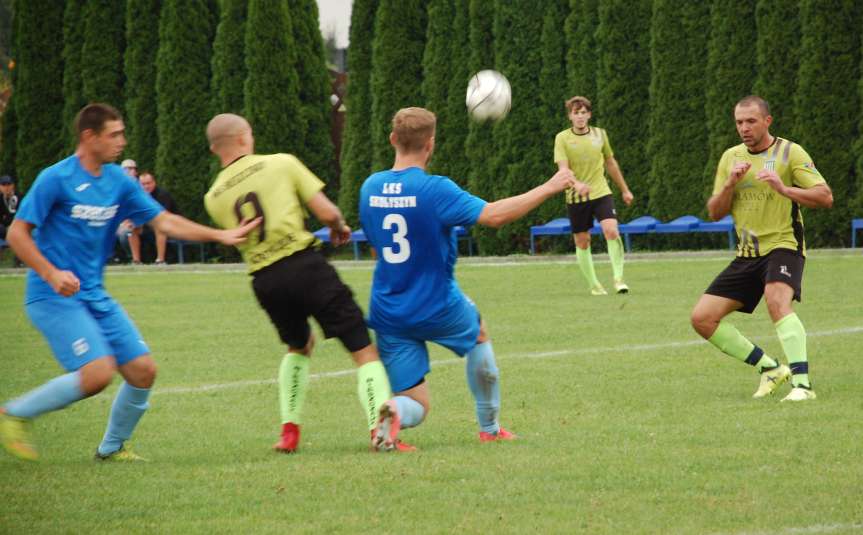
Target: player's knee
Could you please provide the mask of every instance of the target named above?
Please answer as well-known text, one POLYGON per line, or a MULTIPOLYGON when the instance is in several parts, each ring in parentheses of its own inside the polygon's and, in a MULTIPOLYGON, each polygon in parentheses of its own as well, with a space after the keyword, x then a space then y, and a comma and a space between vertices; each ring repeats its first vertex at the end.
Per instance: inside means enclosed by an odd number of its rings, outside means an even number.
POLYGON ((91 396, 100 392, 110 385, 116 371, 116 365, 111 357, 103 357, 87 364, 79 370, 80 378, 80 386, 81 390, 85 396, 91 396))
POLYGON ((696 307, 691 314, 690 321, 693 328, 699 335, 706 339, 710 337, 718 324, 713 317, 696 307))
POLYGON ((619 237, 619 233, 617 229, 616 228, 614 229, 604 230, 604 236, 607 242, 608 241, 613 241, 618 239, 619 237))

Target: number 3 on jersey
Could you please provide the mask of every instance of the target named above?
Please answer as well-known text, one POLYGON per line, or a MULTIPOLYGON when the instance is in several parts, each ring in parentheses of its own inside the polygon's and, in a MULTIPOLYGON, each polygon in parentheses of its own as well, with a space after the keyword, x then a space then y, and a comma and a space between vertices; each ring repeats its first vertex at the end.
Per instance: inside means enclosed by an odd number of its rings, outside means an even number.
POLYGON ((383 259, 387 262, 393 264, 404 263, 410 256, 410 244, 406 238, 408 230, 406 221, 403 215, 391 213, 384 217, 382 226, 385 231, 395 227, 392 239, 397 248, 396 252, 394 247, 382 247, 383 259))

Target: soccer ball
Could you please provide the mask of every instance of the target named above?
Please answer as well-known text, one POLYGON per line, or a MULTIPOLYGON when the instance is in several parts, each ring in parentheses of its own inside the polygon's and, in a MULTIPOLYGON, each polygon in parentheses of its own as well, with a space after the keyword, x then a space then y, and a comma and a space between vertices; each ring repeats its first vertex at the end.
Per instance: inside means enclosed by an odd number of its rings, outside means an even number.
POLYGON ((501 120, 507 115, 511 108, 511 87, 505 76, 496 70, 482 70, 472 76, 467 87, 466 104, 469 115, 475 120, 481 122, 488 120, 501 120))

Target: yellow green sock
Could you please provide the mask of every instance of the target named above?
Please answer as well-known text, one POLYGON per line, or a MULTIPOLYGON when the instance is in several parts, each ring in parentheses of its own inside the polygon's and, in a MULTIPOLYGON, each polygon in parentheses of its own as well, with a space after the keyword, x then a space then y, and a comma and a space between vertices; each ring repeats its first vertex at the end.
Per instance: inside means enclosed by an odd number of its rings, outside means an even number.
POLYGON ((624 247, 621 239, 618 235, 617 239, 607 241, 608 252, 615 281, 623 280, 624 254, 624 247))
POLYGON ((583 249, 576 247, 576 254, 579 267, 588 284, 590 289, 601 286, 596 276, 592 259, 591 247, 583 249))
POLYGON ((294 423, 298 425, 302 423, 301 416, 307 389, 309 369, 309 357, 294 353, 289 353, 284 356, 279 369, 279 390, 280 406, 282 423, 294 423))
POLYGON ((779 364, 773 359, 765 354, 762 349, 755 345, 747 339, 731 324, 724 322, 720 322, 717 328, 708 341, 724 353, 746 363, 756 367, 759 373, 764 369, 774 368, 779 364))
POLYGON ((792 386, 801 386, 809 388, 810 384, 808 373, 808 366, 805 328, 795 313, 791 313, 775 323, 776 331, 792 372, 792 386))
POLYGON ((379 408, 383 403, 392 398, 392 393, 385 368, 380 360, 376 360, 367 363, 359 367, 357 371, 358 389, 358 395, 360 402, 367 417, 367 421, 369 430, 375 429, 379 408))

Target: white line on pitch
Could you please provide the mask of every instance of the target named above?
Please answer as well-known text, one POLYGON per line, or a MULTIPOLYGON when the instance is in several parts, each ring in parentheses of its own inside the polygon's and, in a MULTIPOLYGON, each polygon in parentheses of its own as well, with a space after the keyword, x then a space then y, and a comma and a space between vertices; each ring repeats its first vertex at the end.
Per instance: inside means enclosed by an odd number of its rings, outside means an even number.
MULTIPOLYGON (((706 341, 695 339, 694 340, 651 344, 637 344, 602 347, 571 349, 553 351, 526 353, 507 355, 499 355, 497 359, 502 360, 517 358, 541 359, 573 355, 579 355, 595 353, 648 351, 689 347, 706 344, 706 341)), ((251 386, 276 384, 276 379, 265 379, 261 380, 249 380, 184 387, 174 387, 158 388, 154 390, 153 394, 174 394, 195 393, 251 386)), ((807 333, 807 337, 824 337, 859 333, 863 332, 863 326, 856 326, 830 330, 807 333)), ((347 369, 338 371, 310 374, 310 379, 322 379, 346 376, 355 374, 355 369, 347 369)), ((431 362, 433 367, 463 363, 463 359, 453 358, 431 362)), ((768 336, 751 337, 756 340, 768 339, 768 336)))
MULTIPOLYGON (((733 535, 800 535, 830 533, 840 531, 844 532, 849 531, 859 531, 863 530, 863 523, 849 523, 845 524, 827 524, 806 526, 783 528, 777 530, 749 532, 734 532, 733 535)), ((716 535, 723 535, 721 534, 713 534, 716 535)))

